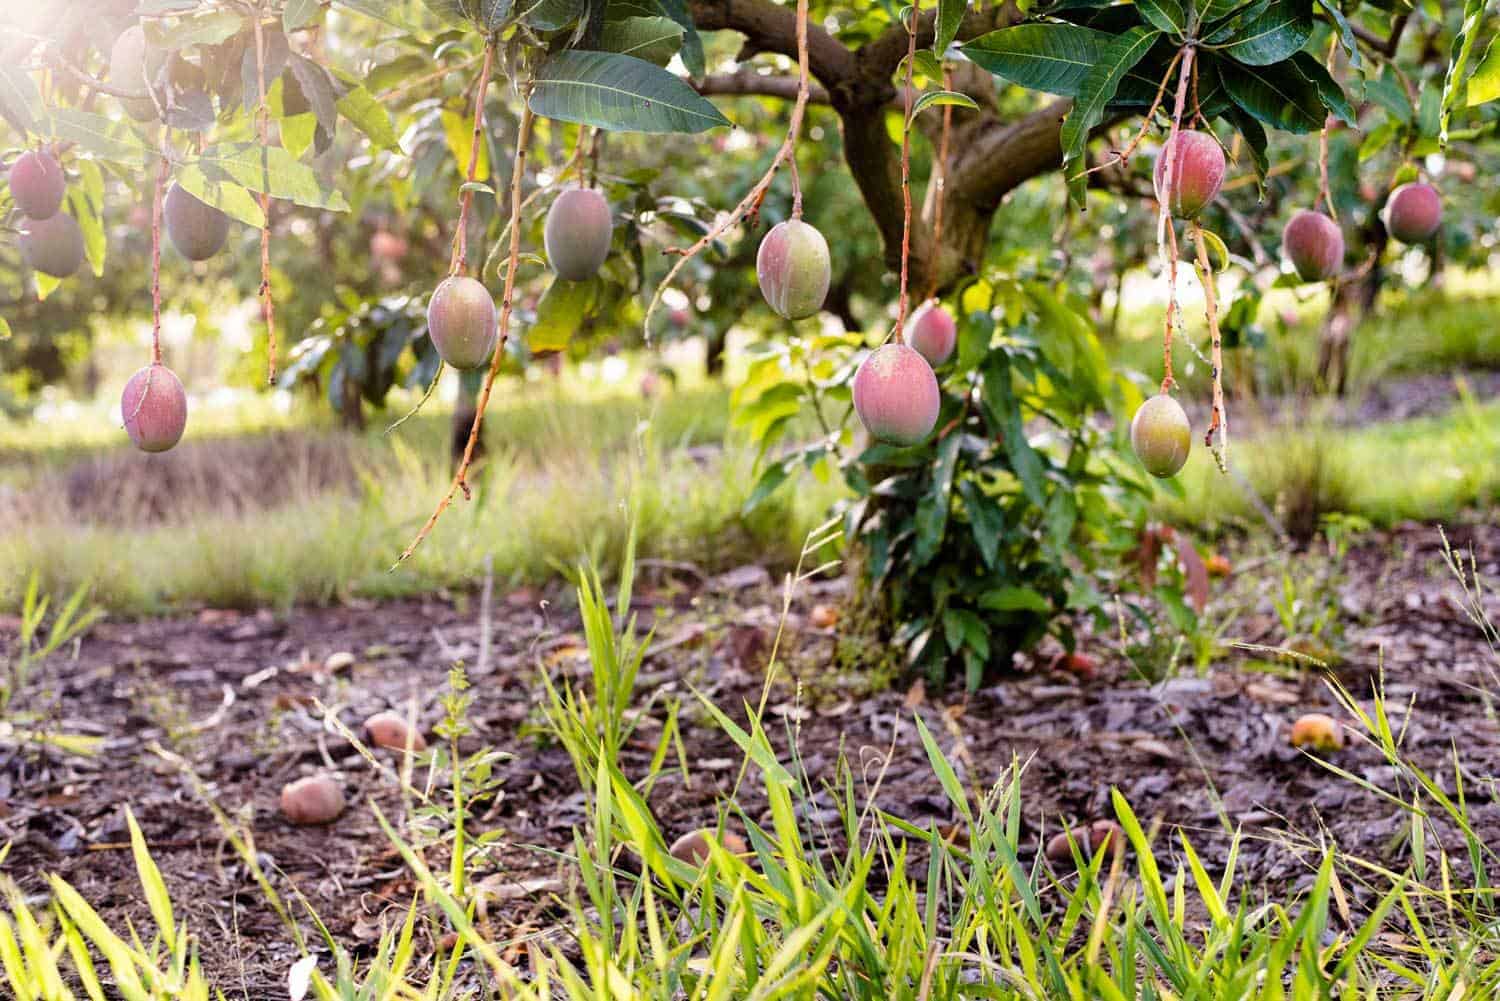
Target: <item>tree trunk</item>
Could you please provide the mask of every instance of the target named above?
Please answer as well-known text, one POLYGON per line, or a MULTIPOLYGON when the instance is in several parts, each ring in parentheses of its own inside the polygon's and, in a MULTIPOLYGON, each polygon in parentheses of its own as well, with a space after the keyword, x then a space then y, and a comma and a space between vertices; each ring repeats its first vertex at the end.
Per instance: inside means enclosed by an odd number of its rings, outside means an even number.
MULTIPOLYGON (((471 380, 461 377, 459 385, 459 395, 456 401, 451 421, 450 436, 450 455, 452 467, 456 470, 461 463, 477 412, 477 397, 478 387, 470 384, 471 380)), ((485 453, 483 435, 476 444, 471 466, 478 464, 485 453)))
POLYGON ((339 411, 342 423, 347 430, 364 431, 366 424, 360 385, 354 379, 344 378, 340 390, 339 411))
POLYGON ((1371 206, 1362 241, 1368 255, 1373 255, 1368 271, 1357 279, 1337 285, 1320 338, 1318 370, 1319 380, 1326 390, 1343 397, 1347 388, 1349 354, 1354 330, 1374 306, 1384 279, 1384 269, 1381 261, 1390 239, 1381 217, 1383 200, 1371 206))

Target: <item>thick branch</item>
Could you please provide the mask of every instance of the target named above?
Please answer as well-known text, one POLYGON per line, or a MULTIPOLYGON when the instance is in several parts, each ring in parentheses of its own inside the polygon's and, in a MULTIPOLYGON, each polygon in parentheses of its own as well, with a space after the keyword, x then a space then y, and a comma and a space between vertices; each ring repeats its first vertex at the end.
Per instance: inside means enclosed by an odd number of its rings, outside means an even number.
MULTIPOLYGON (((691 0, 691 14, 699 30, 732 30, 744 35, 750 50, 776 53, 795 58, 797 51, 796 41, 797 21, 794 9, 764 0, 691 0)), ((855 75, 855 58, 852 52, 813 22, 808 25, 809 66, 812 76, 822 82, 838 103, 837 94, 855 75)))
MULTIPOLYGON (((776 97, 792 100, 796 99, 799 83, 797 78, 761 73, 749 66, 744 66, 735 72, 727 74, 709 74, 700 81, 688 81, 701 94, 707 96, 759 96, 776 97)), ((831 99, 826 87, 815 85, 810 88, 809 102, 828 105, 831 99)))

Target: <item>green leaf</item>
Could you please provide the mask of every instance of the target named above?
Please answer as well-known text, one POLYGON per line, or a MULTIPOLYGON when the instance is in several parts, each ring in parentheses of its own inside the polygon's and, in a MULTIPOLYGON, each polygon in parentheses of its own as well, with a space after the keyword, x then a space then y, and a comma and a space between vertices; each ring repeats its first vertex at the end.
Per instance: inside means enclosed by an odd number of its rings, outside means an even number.
POLYGON ((134 166, 138 165, 155 156, 155 150, 128 126, 100 115, 66 108, 58 108, 51 113, 51 128, 53 137, 63 141, 76 143, 79 147, 97 158, 134 166))
POLYGON ((218 45, 239 33, 245 24, 244 15, 228 10, 218 10, 180 20, 169 29, 163 28, 158 25, 148 25, 147 36, 149 41, 171 51, 181 51, 195 45, 218 45))
POLYGON ((1441 145, 1446 146, 1452 107, 1457 103, 1465 78, 1465 72, 1488 5, 1488 0, 1466 0, 1463 23, 1452 41, 1450 60, 1445 76, 1442 91, 1439 137, 1441 145))
POLYGON ((514 7, 515 0, 471 0, 474 10, 473 18, 487 32, 495 32, 506 26, 510 20, 514 7))
POLYGON ((1352 27, 1344 15, 1337 0, 1317 0, 1318 5, 1322 8, 1337 29, 1341 45, 1354 68, 1358 69, 1361 65, 1362 59, 1352 27))
POLYGON ((1066 97, 1077 97, 1088 71, 1098 63, 1110 38, 1106 33, 1078 25, 1045 23, 1022 25, 988 33, 960 46, 964 55, 985 70, 1028 89, 1038 90, 1066 97))
POLYGON ((959 106, 978 111, 978 104, 968 95, 951 91, 939 90, 924 92, 913 105, 912 113, 913 117, 929 107, 942 105, 959 106))
POLYGON ((38 118, 44 111, 40 95, 33 80, 27 73, 9 61, 0 61, 0 114, 22 133, 35 131, 38 118))
POLYGON ((1026 435, 1019 402, 1014 392, 1009 358, 1003 352, 994 352, 986 362, 983 371, 983 400, 990 424, 999 430, 1012 471, 1016 474, 1028 499, 1039 508, 1045 505, 1044 470, 1041 457, 1032 447, 1026 435))
POLYGON ((319 0, 287 0, 283 13, 283 30, 289 33, 314 23, 320 14, 321 6, 319 0))
POLYGON ((586 7, 585 0, 532 0, 520 17, 532 30, 545 32, 561 30, 575 23, 584 14, 586 7))
POLYGON ((538 69, 529 105, 536 114, 553 119, 591 125, 608 131, 665 132, 697 132, 731 123, 715 107, 674 74, 646 61, 615 53, 566 50, 549 57, 538 69))
POLYGON ((82 182, 68 185, 67 202, 69 212, 78 224, 84 240, 86 260, 95 276, 102 276, 107 246, 103 215, 104 197, 104 183, 103 174, 98 164, 88 160, 79 160, 78 165, 82 182))
POLYGON ((337 96, 329 72, 315 62, 294 52, 289 58, 289 71, 316 117, 319 126, 331 136, 337 129, 337 96))
POLYGON ((1290 65, 1255 67, 1226 63, 1221 70, 1225 86, 1232 100, 1252 117, 1271 127, 1296 134, 1304 134, 1318 130, 1323 126, 1326 115, 1323 99, 1316 86, 1290 65))
POLYGON ((685 0, 656 0, 657 4, 664 13, 683 27, 685 34, 683 48, 681 53, 684 64, 693 78, 701 78, 706 71, 705 58, 702 42, 685 0))
POLYGON ((1281 62, 1301 50, 1311 36, 1313 27, 1308 0, 1294 0, 1274 4, 1248 25, 1219 51, 1244 65, 1263 66, 1281 62))
POLYGON ((599 278, 581 282, 572 282, 555 279, 538 302, 535 321, 525 336, 528 347, 534 352, 563 349, 586 317, 594 310, 598 297, 599 278))
POLYGON ((939 444, 931 486, 918 505, 915 517, 916 535, 912 558, 917 566, 925 565, 937 554, 944 536, 950 512, 954 472, 962 435, 951 434, 939 444))
POLYGON ((424 5, 430 10, 441 18, 451 22, 459 22, 469 19, 470 11, 467 4, 460 0, 423 0, 424 5))
POLYGON ((932 52, 941 59, 956 37, 969 4, 967 0, 938 0, 937 15, 932 52))
POLYGON ((1130 29, 1107 45, 1098 62, 1087 73, 1080 87, 1078 96, 1061 129, 1061 141, 1065 159, 1074 160, 1081 158, 1090 133, 1102 120, 1104 110, 1114 95, 1123 77, 1144 57, 1162 33, 1139 26, 1130 29))
POLYGON ((660 66, 665 66, 680 49, 684 35, 683 28, 667 16, 633 17, 618 21, 607 22, 604 26, 600 44, 602 50, 636 57, 660 66))
POLYGON ((209 180, 217 182, 232 181, 252 191, 266 193, 273 197, 308 207, 348 212, 349 205, 342 193, 322 184, 314 171, 280 147, 263 148, 255 144, 241 143, 228 143, 206 149, 196 162, 209 180))
POLYGON ((1500 98, 1500 35, 1497 35, 1490 43, 1481 62, 1468 81, 1467 102, 1468 107, 1476 107, 1500 98))
POLYGON ((189 164, 176 171, 175 179, 179 186, 202 201, 255 229, 263 227, 264 218, 257 198, 245 187, 224 179, 210 180, 198 164, 189 164))
POLYGON ((985 591, 979 598, 979 605, 986 610, 995 611, 1030 611, 1046 614, 1052 611, 1051 605, 1042 594, 1031 588, 1020 586, 1008 586, 985 591))
POLYGON ((1298 52, 1291 61, 1292 65, 1304 78, 1315 86, 1325 108, 1349 126, 1354 127, 1357 122, 1355 109, 1348 99, 1341 86, 1331 75, 1324 64, 1308 52, 1298 52))
POLYGON ((337 110, 378 147, 399 152, 399 143, 388 112, 365 87, 355 86, 346 92, 337 102, 337 110))
POLYGON ((1136 6, 1147 22, 1161 31, 1179 38, 1185 36, 1187 29, 1187 17, 1179 0, 1137 0, 1136 6))

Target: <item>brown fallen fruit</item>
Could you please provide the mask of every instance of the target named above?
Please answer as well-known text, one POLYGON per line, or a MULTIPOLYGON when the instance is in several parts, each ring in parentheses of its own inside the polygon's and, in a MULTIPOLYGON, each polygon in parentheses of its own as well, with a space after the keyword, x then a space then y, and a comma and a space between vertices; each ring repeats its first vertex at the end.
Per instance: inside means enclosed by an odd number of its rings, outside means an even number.
POLYGON ((813 606, 809 614, 809 622, 814 628, 825 629, 833 628, 839 622, 839 612, 837 608, 823 603, 813 606))
POLYGON ((712 828, 702 828, 683 835, 674 842, 669 851, 673 857, 689 865, 701 866, 710 856, 712 842, 717 839, 724 849, 733 854, 741 854, 747 852, 748 846, 742 837, 730 831, 724 831, 721 836, 712 828))
MULTIPOLYGON (((1125 834, 1116 822, 1101 818, 1088 825, 1079 825, 1071 830, 1071 842, 1077 845, 1085 859, 1091 859, 1108 846, 1110 851, 1117 854, 1123 853, 1126 842, 1125 834)), ((1057 863, 1069 861, 1072 855, 1068 831, 1062 831, 1050 838, 1045 848, 1045 855, 1048 860, 1057 863)))
POLYGON ((316 774, 292 782, 283 787, 280 797, 280 808, 283 814, 291 823, 302 826, 323 825, 331 823, 339 817, 345 808, 345 798, 342 786, 335 778, 326 774, 316 774))
POLYGON ((1342 725, 1328 715, 1320 713, 1312 713, 1301 716, 1293 725, 1290 735, 1290 744, 1295 748, 1308 747, 1316 751, 1327 752, 1341 749, 1345 742, 1345 734, 1342 725))
POLYGON ((409 727, 405 717, 395 712, 387 710, 375 713, 365 721, 364 728, 371 742, 379 747, 395 750, 404 750, 409 746, 416 751, 424 751, 428 745, 420 731, 409 727))

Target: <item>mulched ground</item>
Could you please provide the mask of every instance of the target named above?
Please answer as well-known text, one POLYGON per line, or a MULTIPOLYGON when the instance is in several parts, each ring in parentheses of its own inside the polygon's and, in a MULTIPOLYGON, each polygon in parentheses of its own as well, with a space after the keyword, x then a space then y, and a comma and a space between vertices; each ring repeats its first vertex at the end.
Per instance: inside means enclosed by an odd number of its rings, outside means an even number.
MULTIPOLYGON (((511 755, 496 766, 496 792, 477 803, 473 829, 503 832, 498 862, 478 869, 490 889, 489 923, 499 938, 540 926, 569 891, 568 871, 532 845, 565 850, 586 814, 571 762, 540 733, 538 669, 576 676, 586 666, 576 619, 564 604, 526 589, 494 599, 486 652, 476 595, 296 611, 288 617, 209 610, 189 618, 103 624, 33 680, 23 708, 46 713, 52 730, 102 737, 102 753, 88 759, 14 746, 0 721, 0 840, 14 846, 3 870, 41 901, 46 872, 64 875, 116 926, 151 927, 133 872, 123 816, 127 803, 145 828, 181 914, 199 934, 207 971, 235 997, 284 998, 292 946, 182 769, 184 760, 219 805, 251 828, 260 859, 283 892, 294 882, 343 941, 369 944, 409 901, 412 885, 365 804, 372 798, 389 817, 402 817, 401 794, 324 721, 315 700, 354 730, 372 712, 415 704, 430 738, 450 668, 462 660, 473 685, 466 750, 490 745, 511 755), (293 828, 277 811, 282 784, 322 768, 338 772, 352 806, 333 828, 293 828)), ((1189 670, 1158 685, 1135 679, 1103 640, 1091 647, 1102 667, 1088 679, 1031 666, 969 698, 915 687, 871 693, 861 678, 833 672, 841 627, 815 628, 814 606, 838 606, 843 585, 828 581, 799 593, 789 620, 786 667, 768 705, 781 743, 792 729, 813 777, 830 776, 841 749, 863 769, 892 756, 879 799, 885 809, 923 826, 954 820, 915 736, 911 715, 920 712, 966 780, 985 786, 1018 757, 1024 769, 1026 860, 1059 825, 1109 816, 1109 789, 1119 787, 1142 818, 1187 831, 1212 871, 1227 858, 1229 826, 1244 829, 1240 876, 1266 898, 1283 899, 1312 880, 1312 846, 1325 831, 1344 850, 1403 869, 1403 812, 1287 747, 1287 727, 1300 712, 1338 710, 1318 673, 1237 653, 1201 676, 1189 670)), ((1491 711, 1498 661, 1459 605, 1434 527, 1415 525, 1364 537, 1347 558, 1339 613, 1346 630, 1340 679, 1361 694, 1382 674, 1393 712, 1415 699, 1403 742, 1409 757, 1453 785, 1447 758, 1455 741, 1463 751, 1468 801, 1481 834, 1500 839, 1500 805, 1487 779, 1500 773, 1500 730, 1491 711)), ((643 772, 668 699, 681 698, 693 782, 669 772, 650 798, 670 837, 714 820, 718 797, 736 778, 740 760, 731 742, 709 726, 688 689, 694 685, 730 712, 762 691, 763 667, 780 611, 780 589, 763 570, 750 566, 707 582, 672 567, 652 569, 634 604, 659 630, 640 685, 659 699, 625 759, 629 768, 643 772)), ((1450 529, 1454 545, 1473 549, 1486 576, 1500 576, 1500 533, 1490 521, 1450 529)), ((1227 635, 1273 644, 1283 640, 1268 597, 1251 600, 1227 635)), ((1336 757, 1341 766, 1394 793, 1397 776, 1374 749, 1356 742, 1336 757)), ((1279 590, 1279 567, 1264 562, 1227 588, 1220 605, 1279 590)), ((806 808, 813 824, 832 819, 826 797, 806 808)), ((763 808, 751 780, 743 803, 753 816, 763 808)), ((1158 837, 1164 861, 1176 838, 1158 837)), ((1347 885, 1356 907, 1365 891, 1347 885)))

